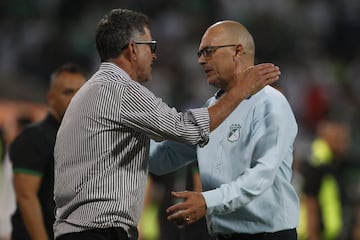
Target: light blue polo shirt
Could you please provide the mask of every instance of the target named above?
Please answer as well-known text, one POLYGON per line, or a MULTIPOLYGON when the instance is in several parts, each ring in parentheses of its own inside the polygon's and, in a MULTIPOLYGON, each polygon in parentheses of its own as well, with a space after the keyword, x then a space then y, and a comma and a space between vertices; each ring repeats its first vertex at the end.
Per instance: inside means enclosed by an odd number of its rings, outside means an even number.
MULTIPOLYGON (((242 101, 239 105, 223 123, 210 134, 210 140, 208 144, 201 148, 168 141, 160 143, 152 143, 150 153, 150 170, 156 174, 165 174, 189 163, 197 159, 199 167, 203 189, 203 194, 207 207, 207 223, 210 234, 215 235, 219 234, 273 232, 297 227, 299 214, 299 200, 295 190, 291 183, 293 156, 293 146, 297 131, 297 124, 290 106, 285 97, 274 88, 267 86, 249 99, 242 101)), ((216 96, 208 100, 208 106, 216 102, 216 96)))

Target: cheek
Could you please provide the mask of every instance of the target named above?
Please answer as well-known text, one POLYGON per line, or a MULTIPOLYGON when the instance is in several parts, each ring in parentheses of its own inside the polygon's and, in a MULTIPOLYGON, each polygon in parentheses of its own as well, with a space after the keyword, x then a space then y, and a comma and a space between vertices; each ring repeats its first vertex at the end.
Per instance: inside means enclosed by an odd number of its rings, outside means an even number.
POLYGON ((58 99, 57 100, 57 107, 60 109, 58 110, 62 110, 66 109, 66 108, 70 102, 71 100, 71 96, 63 96, 58 99))
POLYGON ((219 67, 219 73, 222 77, 223 78, 228 79, 232 77, 233 77, 235 71, 235 67, 233 63, 234 62, 225 61, 219 64, 222 64, 219 67))
POLYGON ((66 108, 68 106, 73 96, 72 94, 72 96, 68 96, 63 99, 63 104, 66 108))

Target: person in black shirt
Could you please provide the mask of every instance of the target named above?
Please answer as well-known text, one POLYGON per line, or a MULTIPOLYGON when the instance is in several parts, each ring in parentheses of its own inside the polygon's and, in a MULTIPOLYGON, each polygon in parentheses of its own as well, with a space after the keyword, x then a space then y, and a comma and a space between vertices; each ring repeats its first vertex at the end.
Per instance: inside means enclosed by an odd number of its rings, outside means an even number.
POLYGON ((346 172, 345 174, 346 164, 350 163, 350 149, 351 139, 349 126, 344 122, 332 119, 325 119, 318 123, 316 136, 311 145, 311 150, 307 161, 302 164, 301 169, 304 177, 303 192, 304 205, 306 212, 306 227, 307 235, 309 240, 327 239, 338 239, 346 229, 343 222, 343 218, 344 214, 343 209, 346 199, 346 172))
POLYGON ((61 120, 70 101, 73 96, 81 86, 85 83, 86 79, 85 75, 77 65, 69 63, 61 66, 51 75, 50 86, 48 93, 48 99, 49 111, 43 120, 30 125, 23 130, 10 146, 10 158, 13 164, 14 180, 14 185, 16 196, 17 208, 11 219, 12 229, 11 240, 44 239, 54 239, 53 229, 55 204, 53 198, 54 172, 54 161, 53 152, 56 136, 61 120))

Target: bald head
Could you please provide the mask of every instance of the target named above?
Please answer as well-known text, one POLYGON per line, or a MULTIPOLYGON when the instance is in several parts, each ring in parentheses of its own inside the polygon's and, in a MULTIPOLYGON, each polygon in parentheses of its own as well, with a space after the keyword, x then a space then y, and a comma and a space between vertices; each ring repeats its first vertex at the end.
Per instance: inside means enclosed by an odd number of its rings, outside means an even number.
POLYGON ((224 20, 226 21, 221 21, 217 22, 209 27, 205 33, 202 40, 206 40, 205 44, 212 46, 230 44, 238 44, 242 45, 243 50, 246 57, 252 66, 254 64, 255 52, 255 45, 253 39, 251 35, 248 31, 241 23, 234 21, 228 20, 224 20))
POLYGON ((236 72, 241 72, 254 65, 254 54, 255 50, 254 43, 252 36, 242 24, 234 21, 227 20, 225 21, 221 21, 214 24, 209 27, 204 34, 201 40, 198 53, 198 63, 202 66, 207 77, 208 83, 225 91, 231 88, 234 83, 236 83, 236 72))

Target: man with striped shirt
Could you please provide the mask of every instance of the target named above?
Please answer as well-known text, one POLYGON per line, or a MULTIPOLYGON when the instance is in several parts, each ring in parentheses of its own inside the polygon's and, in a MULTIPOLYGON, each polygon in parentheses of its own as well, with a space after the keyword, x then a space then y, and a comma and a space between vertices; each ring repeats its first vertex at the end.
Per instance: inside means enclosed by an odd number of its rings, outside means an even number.
MULTIPOLYGON (((243 73, 234 72, 238 80, 230 90, 220 98, 217 103, 208 108, 192 109, 182 113, 164 103, 140 83, 151 80, 151 66, 156 57, 156 41, 152 40, 149 23, 147 16, 130 10, 113 9, 99 22, 96 33, 96 46, 102 62, 99 69, 74 97, 68 108, 58 132, 55 148, 55 183, 54 190, 56 206, 56 218, 54 226, 55 238, 63 240, 76 239, 137 239, 137 225, 142 210, 148 166, 149 143, 151 138, 159 141, 169 139, 195 145, 204 146, 209 140, 209 133, 219 125, 243 99, 279 78, 279 69, 272 64, 263 64, 250 68, 243 73)), ((234 64, 238 64, 239 59, 234 55, 234 64)))

